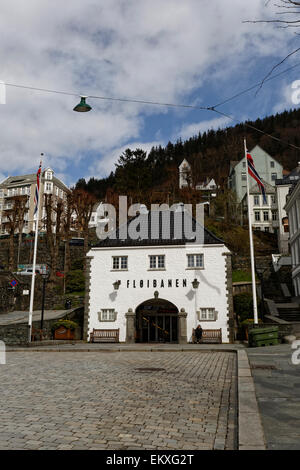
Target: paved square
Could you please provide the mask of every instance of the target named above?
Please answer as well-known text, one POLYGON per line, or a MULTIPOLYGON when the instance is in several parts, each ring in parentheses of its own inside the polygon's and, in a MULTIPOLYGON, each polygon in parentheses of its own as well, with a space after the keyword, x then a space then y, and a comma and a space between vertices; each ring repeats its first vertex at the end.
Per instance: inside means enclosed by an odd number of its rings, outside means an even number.
POLYGON ((7 364, 0 366, 0 406, 1 410, 0 433, 0 449, 110 449, 115 450, 154 449, 158 450, 173 449, 236 449, 236 358, 234 353, 217 352, 39 352, 7 352, 7 364))

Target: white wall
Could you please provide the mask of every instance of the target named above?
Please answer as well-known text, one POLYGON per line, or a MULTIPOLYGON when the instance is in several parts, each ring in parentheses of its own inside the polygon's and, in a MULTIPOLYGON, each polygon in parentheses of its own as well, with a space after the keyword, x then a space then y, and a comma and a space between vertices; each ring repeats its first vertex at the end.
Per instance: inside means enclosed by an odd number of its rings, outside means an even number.
POLYGON ((201 322, 203 329, 215 329, 222 328, 222 342, 229 342, 227 329, 228 325, 228 317, 225 262, 227 257, 223 253, 230 253, 224 245, 208 245, 199 247, 192 245, 189 247, 158 247, 110 248, 92 248, 87 256, 93 256, 91 263, 90 312, 88 329, 90 333, 95 328, 113 329, 120 328, 120 341, 126 341, 126 321, 125 314, 130 308, 134 311, 143 302, 154 297, 154 292, 159 291, 159 298, 172 302, 179 309, 184 308, 187 313, 187 341, 191 340, 192 330, 197 325, 196 312, 199 308, 215 308, 218 313, 217 321, 201 322), (204 269, 187 269, 187 253, 204 253, 204 269), (166 270, 149 270, 149 258, 150 254, 161 254, 166 256, 166 270), (99 322, 98 313, 103 308, 114 308, 118 313, 116 322, 99 322), (128 271, 112 271, 112 256, 128 256, 128 271), (192 287, 191 283, 196 278, 201 282, 196 292, 192 287), (122 281, 119 290, 114 290, 113 283, 118 280, 122 281), (173 287, 167 287, 167 282, 171 278, 173 282, 173 287), (187 287, 182 287, 182 279, 187 279, 187 287), (153 280, 159 281, 157 286, 153 287, 153 280), (161 279, 165 284, 165 288, 160 285, 161 279), (144 286, 140 287, 140 280, 144 281, 144 286), (146 287, 148 279, 151 287, 146 287), (177 278, 179 287, 175 287, 177 278), (130 288, 126 287, 129 280, 130 288), (133 288, 133 281, 137 283, 133 288))
POLYGON ((291 184, 287 185, 276 185, 276 197, 278 212, 278 226, 279 230, 278 237, 278 241, 279 249, 280 253, 288 253, 289 251, 288 243, 289 237, 289 233, 284 231, 284 227, 282 223, 282 219, 287 216, 287 214, 284 208, 286 201, 286 196, 288 195, 291 184))

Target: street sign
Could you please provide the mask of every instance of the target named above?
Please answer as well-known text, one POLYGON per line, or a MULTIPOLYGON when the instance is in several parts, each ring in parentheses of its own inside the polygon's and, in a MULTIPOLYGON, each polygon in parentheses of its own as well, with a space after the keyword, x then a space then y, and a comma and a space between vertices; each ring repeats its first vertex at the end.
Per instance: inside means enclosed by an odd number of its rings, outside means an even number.
POLYGON ((16 280, 12 280, 10 283, 10 284, 12 287, 16 287, 18 285, 18 281, 16 280))

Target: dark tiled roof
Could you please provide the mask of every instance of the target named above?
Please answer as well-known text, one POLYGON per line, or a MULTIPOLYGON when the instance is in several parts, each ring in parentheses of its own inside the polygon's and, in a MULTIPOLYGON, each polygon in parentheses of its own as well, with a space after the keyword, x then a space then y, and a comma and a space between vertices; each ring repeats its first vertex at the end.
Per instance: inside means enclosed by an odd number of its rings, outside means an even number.
POLYGON ((300 179, 300 168, 299 164, 296 168, 291 171, 288 175, 281 179, 277 179, 275 185, 276 183, 276 186, 289 184, 294 185, 296 185, 300 179))
MULTIPOLYGON (((128 221, 127 226, 127 236, 122 234, 122 230, 126 229, 126 226, 119 228, 115 231, 106 239, 95 244, 94 247, 116 247, 139 246, 177 245, 186 245, 184 244, 195 242, 195 234, 193 238, 187 238, 184 229, 184 213, 188 220, 189 225, 195 233, 197 228, 197 233, 201 233, 202 227, 189 213, 169 211, 153 211, 146 214, 142 214, 128 221), (131 229, 140 233, 140 237, 136 240, 129 236, 131 229)), ((211 245, 224 244, 224 241, 221 240, 204 227, 204 245, 211 245)))

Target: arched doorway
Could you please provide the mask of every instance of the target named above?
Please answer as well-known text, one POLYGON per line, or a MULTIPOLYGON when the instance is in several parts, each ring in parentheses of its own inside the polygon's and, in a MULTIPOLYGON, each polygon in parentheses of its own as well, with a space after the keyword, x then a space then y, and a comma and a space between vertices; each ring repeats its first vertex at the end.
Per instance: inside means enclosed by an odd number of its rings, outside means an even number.
POLYGON ((168 343, 178 343, 178 308, 172 303, 163 299, 150 299, 139 305, 136 310, 136 342, 147 343, 163 342, 168 343))

